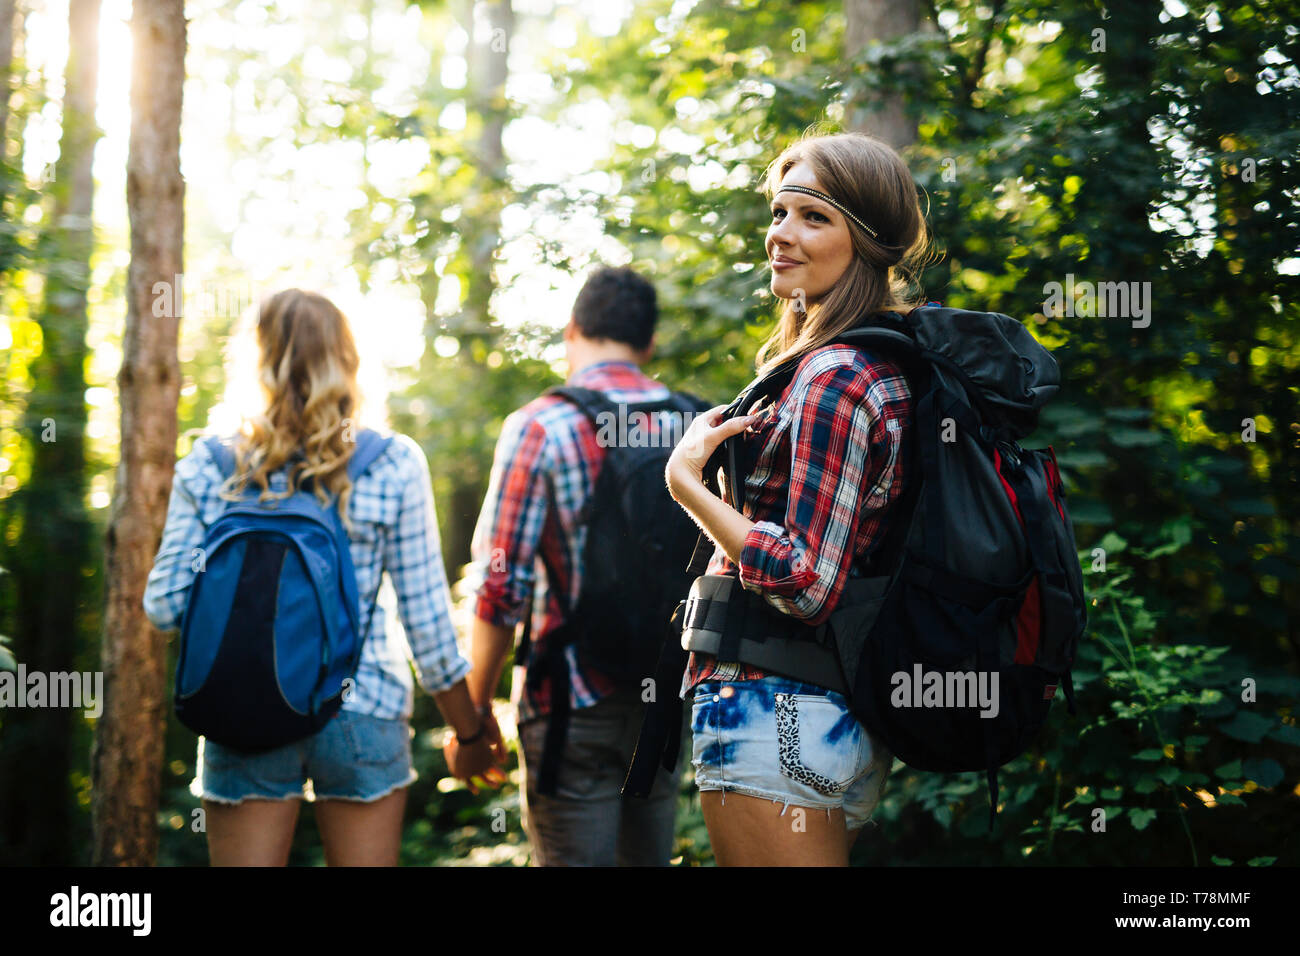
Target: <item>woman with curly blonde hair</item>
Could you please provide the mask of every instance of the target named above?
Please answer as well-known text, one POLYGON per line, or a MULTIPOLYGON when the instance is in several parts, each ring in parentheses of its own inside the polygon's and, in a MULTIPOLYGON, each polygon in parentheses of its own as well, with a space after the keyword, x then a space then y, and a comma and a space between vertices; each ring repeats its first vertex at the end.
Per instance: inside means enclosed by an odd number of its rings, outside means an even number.
POLYGON ((255 488, 261 499, 283 498, 306 486, 328 507, 337 507, 347 533, 364 630, 358 668, 338 713, 313 736, 266 752, 248 754, 200 737, 196 788, 202 795, 211 862, 215 865, 282 865, 287 863, 301 799, 313 799, 328 865, 395 865, 398 861, 407 787, 417 778, 411 763, 410 726, 414 689, 406 654, 386 635, 385 613, 375 613, 383 572, 390 577, 410 654, 423 689, 432 695, 461 745, 448 751, 452 772, 467 779, 480 774, 497 781, 503 752, 491 715, 476 712, 464 680, 471 666, 457 649, 427 462, 417 443, 397 434, 353 484, 348 472, 360 408, 357 349, 346 318, 325 296, 290 288, 261 304, 256 325, 257 371, 265 407, 233 439, 234 471, 226 477, 208 442, 200 442, 177 464, 165 529, 144 598, 147 614, 164 631, 179 626, 196 576, 190 556, 228 504, 255 488))

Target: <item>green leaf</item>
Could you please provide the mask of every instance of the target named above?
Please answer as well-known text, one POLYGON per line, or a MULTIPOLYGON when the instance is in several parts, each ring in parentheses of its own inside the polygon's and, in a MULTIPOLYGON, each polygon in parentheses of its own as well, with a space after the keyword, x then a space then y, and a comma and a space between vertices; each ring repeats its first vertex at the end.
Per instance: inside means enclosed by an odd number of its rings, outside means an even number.
POLYGON ((1132 809, 1129 814, 1130 821, 1135 829, 1140 831, 1144 830, 1156 816, 1156 811, 1147 809, 1132 809))
POLYGON ((1110 530, 1102 539, 1097 546, 1105 550, 1108 556, 1110 555, 1122 552, 1127 546, 1127 541, 1115 532, 1110 530))
POLYGON ((1172 539, 1150 550, 1145 550, 1141 552, 1145 557, 1152 559, 1176 552, 1189 543, 1192 538, 1192 530, 1189 519, 1184 517, 1167 523, 1161 529, 1161 537, 1167 536, 1172 539))
POLYGON ((0 671, 16 671, 17 667, 17 662, 13 655, 5 648, 0 645, 0 671))
POLYGON ((1253 858, 1247 862, 1247 866, 1270 866, 1277 860, 1277 856, 1263 856, 1253 858))
POLYGON ((1257 679, 1256 684, 1257 689, 1265 692, 1295 698, 1300 698, 1300 678, 1287 675, 1267 675, 1257 679))
POLYGON ((1269 788, 1277 786, 1283 779, 1285 775, 1282 766, 1275 760, 1271 758, 1251 758, 1244 761, 1242 767, 1244 775, 1262 787, 1269 788))
POLYGON ((1275 720, 1244 710, 1240 710, 1233 719, 1219 728, 1225 734, 1235 739, 1253 743, 1258 742, 1271 730, 1277 726, 1275 720))
MULTIPOLYGON (((1062 469, 1080 469, 1103 466, 1111 462, 1107 455, 1097 451, 1084 451, 1059 452, 1057 456, 1058 463, 1062 469)), ((1071 512, 1075 509, 1072 503, 1071 512)))
POLYGON ((1167 765, 1159 768, 1155 771, 1155 775, 1163 782, 1167 785, 1171 785, 1178 779, 1180 772, 1178 768, 1172 765, 1167 765))
POLYGON ((1142 408, 1107 408, 1104 413, 1106 417, 1117 421, 1126 421, 1131 422, 1146 421, 1150 419, 1152 413, 1150 409, 1142 408))
POLYGON ((1158 761, 1164 758, 1164 753, 1162 749, 1156 748, 1150 748, 1137 753, 1133 755, 1133 759, 1144 761, 1158 761))
POLYGON ((1220 866, 1229 866, 1233 865, 1232 859, 1216 856, 1211 857, 1213 864, 1220 866))
POLYGON ((1206 688, 1202 696, 1203 703, 1197 703, 1197 713, 1202 718, 1209 719, 1225 717, 1234 712, 1239 705, 1234 699, 1213 688, 1206 688))
POLYGON ((1084 524, 1105 526, 1111 524, 1114 520, 1113 514, 1109 507, 1102 503, 1087 499, 1076 499, 1070 506, 1070 515, 1074 525, 1084 524))
POLYGON ((1215 802, 1219 805, 1223 805, 1246 806, 1245 802, 1239 795, 1231 793, 1222 793, 1215 796, 1215 802))
POLYGON ((1120 447, 1148 447, 1161 443, 1165 437, 1161 432, 1127 428, 1115 428, 1110 431, 1110 437, 1113 443, 1120 447))
POLYGON ((1140 776, 1138 782, 1132 787, 1135 792, 1141 794, 1149 794, 1154 792, 1158 789, 1159 781, 1153 773, 1147 773, 1140 776))
POLYGON ((1242 776, 1243 773, 1241 759, 1236 759, 1214 770, 1214 774, 1219 777, 1225 779, 1236 779, 1242 776))
POLYGON ((1300 728, 1293 725, 1283 724, 1270 730, 1267 735, 1270 739, 1293 746, 1300 746, 1300 728))

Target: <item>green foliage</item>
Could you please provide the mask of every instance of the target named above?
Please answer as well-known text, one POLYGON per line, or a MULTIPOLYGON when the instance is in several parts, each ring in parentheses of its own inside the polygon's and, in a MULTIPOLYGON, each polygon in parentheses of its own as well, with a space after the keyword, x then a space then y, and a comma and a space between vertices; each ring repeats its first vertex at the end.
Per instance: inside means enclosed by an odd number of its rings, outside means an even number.
MULTIPOLYGON (((906 153, 942 257, 920 277, 930 299, 1023 317, 1060 363, 1064 386, 1029 444, 1056 448, 1087 574, 1091 622, 1075 670, 1078 715, 1058 705, 1035 748, 1002 769, 998 834, 989 840, 983 776, 895 772, 854 860, 872 863, 1267 864, 1300 859, 1284 817, 1293 811, 1300 729, 1295 724, 1298 601, 1297 388, 1296 312, 1294 243, 1300 92, 1291 80, 1299 40, 1282 4, 1190 4, 1176 17, 1153 1, 1117 6, 939 3, 931 11, 943 26, 861 51, 843 51, 843 6, 829 1, 787 7, 750 0, 702 0, 690 7, 650 0, 611 36, 586 34, 545 61, 555 96, 530 100, 529 115, 566 123, 597 99, 611 111, 608 157, 593 162, 614 188, 595 189, 596 178, 536 184, 474 178, 475 110, 462 133, 441 128, 435 118, 467 93, 431 85, 426 100, 404 117, 382 113, 352 91, 338 136, 427 140, 432 157, 408 194, 370 198, 410 203, 411 214, 399 228, 357 219, 357 270, 370 278, 385 260, 417 273, 429 316, 425 337, 455 339, 455 355, 440 359, 431 346, 391 409, 395 425, 418 436, 432 461, 449 567, 466 557, 468 524, 476 513, 501 419, 559 377, 549 364, 557 333, 537 321, 502 327, 480 311, 498 280, 474 271, 473 249, 500 240, 467 205, 488 212, 518 202, 540 221, 563 222, 592 212, 659 291, 662 323, 652 373, 722 402, 744 385, 774 316, 762 243, 768 212, 757 188, 764 165, 811 124, 842 125, 869 92, 900 90, 918 120, 919 139, 906 153), (1077 280, 1150 282, 1151 323, 1045 312, 1046 285, 1077 280), (461 308, 440 314, 433 305, 449 276, 459 284, 461 308), (1244 679, 1255 681, 1256 700, 1242 699, 1244 679)), ((425 780, 414 789, 405 858, 444 863, 504 845, 502 863, 519 863, 515 844, 486 828, 495 808, 514 820, 516 797, 440 790, 425 780)), ((677 845, 683 863, 708 862, 707 836, 687 782, 677 845)), ((581 271, 589 260, 540 235, 537 265, 581 271)), ((445 33, 446 15, 430 7, 424 17, 435 38, 445 33)), ((431 76, 447 51, 433 43, 431 76)))
MULTIPOLYGON (((518 13, 514 31, 535 70, 527 97, 484 102, 473 76, 464 90, 440 82, 456 23, 445 4, 421 4, 418 28, 429 50, 426 85, 410 108, 378 105, 389 64, 367 39, 362 50, 327 15, 305 28, 272 3, 262 27, 288 42, 277 63, 244 46, 228 51, 229 78, 248 85, 253 112, 293 116, 298 146, 338 139, 364 144, 367 159, 396 143, 427 146, 428 163, 407 183, 366 176, 365 201, 346 215, 362 288, 393 280, 415 286, 426 308, 425 348, 389 402, 393 426, 416 437, 430 457, 448 572, 458 578, 504 416, 559 379, 555 316, 500 316, 495 293, 510 285, 501 212, 518 206, 536 226, 528 238, 538 270, 584 271, 597 256, 559 241, 567 226, 595 215, 608 239, 599 255, 631 264, 657 284, 662 316, 652 374, 720 402, 745 385, 774 315, 762 246, 768 211, 756 188, 767 162, 812 124, 848 125, 871 93, 900 93, 918 122, 918 140, 905 152, 942 257, 919 277, 929 299, 1021 317, 1059 361, 1064 385, 1029 444, 1056 448, 1093 603, 1076 670, 1077 716, 1058 705, 1035 748, 1002 769, 998 835, 988 840, 983 776, 894 772, 876 821, 854 850, 857 862, 1267 865, 1300 861, 1288 814, 1295 815, 1300 598, 1300 465, 1295 220, 1300 184, 1300 32, 1289 3, 1185 1, 1177 15, 1154 0, 1114 5, 950 2, 925 5, 927 28, 897 42, 844 50, 844 5, 828 0, 786 5, 750 0, 644 0, 614 34, 597 35, 578 22, 576 44, 551 49, 543 21, 518 13), (590 163, 598 174, 537 183, 483 158, 493 118, 581 125, 603 103, 609 151, 590 163), (1151 323, 1046 311, 1047 284, 1066 280, 1150 282, 1151 323), (352 65, 343 80, 313 74, 309 46, 352 65), (462 107, 464 128, 445 122, 444 111, 462 107)), ((0 164, 0 294, 9 346, 0 353, 0 548, 10 555, 46 553, 14 501, 33 475, 34 399, 80 407, 84 389, 38 379, 49 343, 40 325, 48 283, 66 278, 36 186, 19 173, 26 119, 50 104, 26 82, 16 93, 0 164)), ((428 736, 437 712, 422 699, 415 715, 418 782, 411 790, 404 861, 523 863, 516 784, 495 795, 440 788, 441 758, 428 736), (506 833, 491 830, 494 810, 506 812, 506 833)), ((207 852, 192 822, 193 735, 169 726, 161 819, 163 862, 202 863, 207 852)), ((220 358, 229 320, 185 325, 182 430, 201 425, 225 382, 220 358)), ((675 850, 685 866, 712 859, 688 773, 675 850)), ((77 627, 77 655, 96 659, 95 568, 77 627)), ((108 476, 112 451, 92 446, 76 488, 108 476)), ((295 843, 294 862, 321 862, 309 811, 295 843)), ((12 633, 16 596, 0 586, 0 626, 12 633)), ((250 134, 231 144, 235 154, 265 151, 271 140, 250 134)), ((79 765, 68 785, 85 809, 87 778, 79 765)))
POLYGON ((860 842, 860 861, 880 864, 901 859, 911 864, 1197 865, 1205 863, 1207 850, 1219 845, 1277 850, 1288 794, 1281 787, 1285 773, 1278 756, 1294 765, 1294 747, 1300 744, 1292 708, 1299 682, 1281 670, 1260 671, 1236 645, 1171 643, 1161 637, 1162 622, 1132 585, 1136 576, 1147 576, 1155 560, 1176 554, 1187 546, 1184 534, 1174 529, 1163 546, 1145 552, 1109 536, 1107 572, 1089 570, 1085 577, 1090 609, 1088 639, 1081 646, 1073 674, 1079 714, 1070 717, 1058 702, 1034 749, 1000 769, 999 816, 994 838, 987 838, 987 792, 982 774, 939 775, 913 772, 897 764, 876 819, 883 823, 860 842), (1243 680, 1249 677, 1258 688, 1258 699, 1243 699, 1243 680), (1109 559, 1124 552, 1135 560, 1109 559))

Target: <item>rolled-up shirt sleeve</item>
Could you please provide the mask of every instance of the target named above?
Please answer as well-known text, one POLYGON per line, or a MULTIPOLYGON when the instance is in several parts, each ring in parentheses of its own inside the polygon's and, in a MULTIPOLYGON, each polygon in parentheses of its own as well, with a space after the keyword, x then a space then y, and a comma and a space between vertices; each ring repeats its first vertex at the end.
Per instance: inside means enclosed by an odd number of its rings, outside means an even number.
POLYGON ((745 538, 738 571, 742 585, 762 594, 778 611, 814 625, 823 622, 835 608, 849 572, 866 496, 877 495, 890 477, 898 454, 900 423, 890 418, 879 377, 864 373, 861 361, 847 361, 816 372, 805 384, 797 380, 791 390, 790 417, 790 477, 783 525, 759 520, 745 538))
POLYGON ((526 612, 535 579, 535 561, 548 506, 545 481, 546 430, 534 420, 517 411, 506 419, 496 447, 488 488, 471 543, 472 580, 476 582, 475 616, 495 626, 513 628, 526 612))
POLYGON ((206 528, 203 518, 204 499, 213 484, 204 467, 211 463, 206 448, 199 442, 193 450, 176 463, 162 538, 144 589, 143 605, 146 616, 161 631, 178 629, 200 564, 206 528))

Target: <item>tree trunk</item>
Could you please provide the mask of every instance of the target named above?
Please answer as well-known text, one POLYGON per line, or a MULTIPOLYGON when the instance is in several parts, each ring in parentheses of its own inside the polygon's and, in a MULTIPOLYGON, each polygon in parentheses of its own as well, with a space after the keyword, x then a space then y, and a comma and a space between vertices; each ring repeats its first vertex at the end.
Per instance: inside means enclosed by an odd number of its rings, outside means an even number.
MULTIPOLYGON (((93 154, 98 132, 94 124, 98 59, 99 0, 72 0, 69 10, 69 51, 66 65, 60 153, 50 188, 50 225, 40 250, 48 266, 41 315, 42 351, 29 368, 34 384, 27 403, 25 425, 33 445, 30 478, 15 498, 22 534, 13 559, 17 625, 15 653, 30 673, 54 674, 74 671, 80 615, 84 609, 90 530, 86 501, 84 432, 86 423, 85 388, 87 302, 92 246, 93 154)), ((8 835, 10 860, 41 864, 72 864, 72 805, 69 785, 73 737, 79 712, 67 705, 15 710, 6 727, 10 747, 6 757, 21 773, 5 772, 0 819, 8 835)))
MULTIPOLYGON (((469 394, 484 394, 493 387, 493 374, 481 359, 498 345, 499 327, 493 322, 489 303, 496 287, 492 269, 500 242, 500 216, 506 175, 503 130, 509 113, 504 91, 508 77, 508 48, 514 28, 514 13, 510 0, 477 0, 463 6, 462 24, 471 37, 467 49, 467 112, 479 125, 471 156, 478 175, 465 197, 461 239, 468 251, 469 269, 466 279, 466 295, 458 326, 452 328, 463 344, 455 360, 464 363, 469 394), (488 25, 487 33, 476 33, 476 18, 488 25), (477 340, 485 347, 481 352, 472 345, 477 340)), ((487 476, 487 466, 455 469, 450 511, 444 511, 448 530, 443 548, 450 569, 469 561, 471 538, 487 476)), ((425 355, 436 354, 430 345, 425 355)))
MULTIPOLYGON (((888 42, 916 32, 921 28, 919 0, 844 0, 845 22, 844 49, 846 60, 858 59, 872 42, 888 42)), ((896 90, 865 97, 861 102, 849 104, 845 124, 854 131, 869 133, 899 150, 916 141, 917 125, 915 118, 909 115, 902 93, 896 90)))
POLYGON ((12 86, 11 76, 14 48, 14 27, 16 16, 16 0, 0 0, 0 159, 4 158, 3 152, 6 139, 10 97, 12 86))
POLYGON ((493 337, 489 303, 495 287, 492 269, 495 254, 499 245, 500 190, 505 178, 505 163, 502 136, 507 114, 505 87, 508 76, 508 47, 514 24, 514 16, 510 0, 480 0, 467 4, 462 23, 471 38, 467 46, 467 110, 479 123, 477 142, 473 152, 473 160, 478 174, 466 197, 463 240, 469 250, 470 272, 463 317, 465 330, 474 335, 493 337), (476 36, 475 24, 480 13, 491 31, 476 36))
POLYGON ((121 454, 106 545, 107 602, 102 650, 106 703, 95 741, 92 763, 93 782, 94 862, 98 865, 152 865, 156 855, 158 806, 166 708, 165 641, 144 616, 142 605, 144 586, 161 537, 174 472, 179 388, 178 317, 155 312, 155 283, 172 283, 182 270, 184 184, 180 173, 179 146, 186 35, 183 0, 135 0, 132 18, 134 56, 131 95, 132 118, 127 169, 127 194, 132 253, 127 280, 127 314, 118 384, 121 413, 121 454))
MULTIPOLYGON (((14 86, 12 72, 17 47, 21 34, 14 31, 18 23, 16 0, 0 0, 0 167, 4 166, 8 156, 8 129, 10 114, 10 101, 14 86)), ((9 172, 7 168, 0 168, 0 219, 6 216, 5 204, 9 193, 9 172)), ((7 269, 9 256, 8 252, 0 254, 0 274, 7 269)))

